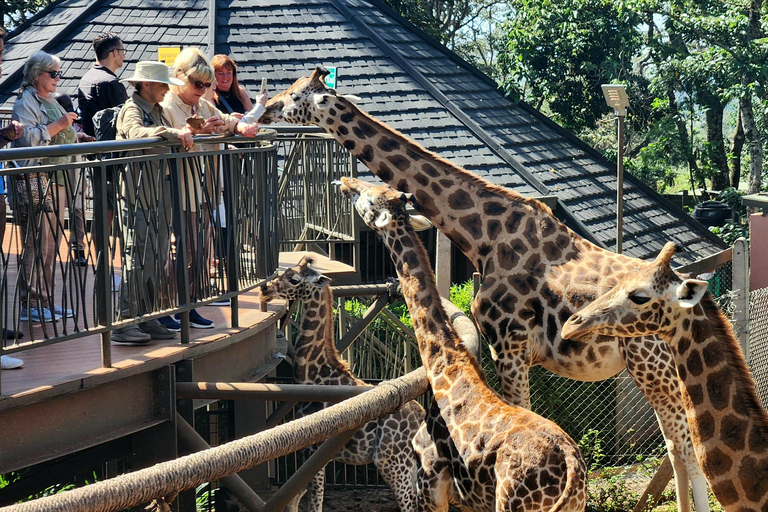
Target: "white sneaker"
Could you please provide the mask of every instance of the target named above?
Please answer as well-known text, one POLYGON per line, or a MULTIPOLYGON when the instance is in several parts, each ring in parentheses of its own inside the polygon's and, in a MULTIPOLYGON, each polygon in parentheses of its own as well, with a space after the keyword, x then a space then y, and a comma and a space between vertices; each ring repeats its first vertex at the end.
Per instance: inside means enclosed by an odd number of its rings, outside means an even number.
POLYGON ((21 368, 24 364, 21 359, 14 358, 9 356, 4 355, 0 357, 0 369, 4 370, 21 368))

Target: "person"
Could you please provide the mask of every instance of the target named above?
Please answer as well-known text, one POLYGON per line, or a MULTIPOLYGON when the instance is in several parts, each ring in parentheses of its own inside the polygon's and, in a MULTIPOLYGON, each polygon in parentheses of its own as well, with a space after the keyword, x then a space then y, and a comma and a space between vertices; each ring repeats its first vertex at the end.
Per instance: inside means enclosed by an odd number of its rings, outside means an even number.
POLYGON ((237 65, 231 58, 223 54, 217 54, 211 60, 211 64, 214 70, 215 78, 215 87, 212 88, 212 93, 213 102, 217 109, 224 113, 235 114, 235 113, 244 114, 253 109, 253 104, 243 86, 238 83, 237 70, 237 65))
MULTIPOLYGON (((209 90, 215 77, 214 71, 206 56, 198 48, 190 47, 183 50, 177 57, 171 69, 172 76, 183 81, 183 85, 172 87, 162 104, 172 126, 178 128, 185 126, 189 117, 201 118, 201 126, 192 129, 194 134, 233 134, 252 137, 258 132, 258 125, 241 122, 236 116, 222 112, 202 96, 209 90)), ((208 230, 210 223, 209 211, 216 208, 220 192, 214 185, 217 175, 217 169, 204 169, 201 174, 186 161, 182 174, 183 198, 182 208, 187 220, 188 239, 187 249, 190 265, 190 278, 193 300, 200 288, 210 284, 208 278, 210 254, 203 244, 208 244, 208 230), (195 281, 194 268, 201 269, 202 277, 195 281)), ((193 309, 189 312, 190 326, 196 328, 214 328, 214 323, 193 309)), ((198 151, 209 149, 217 149, 217 145, 205 145, 197 144, 191 149, 198 151)), ((258 99, 262 105, 266 105, 266 94, 258 99)))
MULTIPOLYGON (((0 127, 0 148, 17 139, 23 134, 23 126, 17 121, 12 120, 10 124, 5 127, 0 127)), ((5 234, 7 212, 5 198, 5 181, 4 177, 0 176, 0 255, 3 251, 3 242, 5 234)), ((16 369, 23 367, 23 360, 2 354, 0 357, 0 369, 16 369)), ((15 340, 23 337, 23 333, 2 327, 0 330, 0 343, 4 340, 15 340)), ((5 38, 7 33, 4 27, 0 26, 0 77, 2 77, 2 59, 5 49, 5 38)), ((0 169, 3 167, 0 162, 0 169)))
POLYGON ((101 110, 121 105, 129 98, 125 87, 118 79, 116 71, 123 66, 126 50, 121 39, 115 32, 102 32, 95 37, 92 44, 96 57, 96 62, 90 70, 84 74, 79 83, 77 92, 78 106, 81 114, 83 131, 90 136, 95 136, 93 121, 94 114, 101 110))
MULTIPOLYGON (((86 226, 83 206, 84 188, 84 175, 81 180, 78 170, 72 169, 67 171, 57 171, 53 173, 52 179, 54 202, 58 219, 62 222, 65 216, 65 210, 69 205, 70 221, 70 232, 74 228, 74 238, 70 237, 71 248, 73 256, 72 263, 76 266, 86 267, 88 263, 85 255, 86 243, 86 226)), ((75 112, 71 97, 69 95, 56 92, 51 95, 66 112, 75 112)), ((75 142, 80 142, 86 134, 77 133, 78 123, 73 123, 72 127, 75 132, 75 142)), ((56 248, 60 245, 61 235, 63 231, 63 227, 57 230, 56 248)))
MULTIPOLYGON (((125 47, 119 36, 113 32, 104 32, 97 35, 92 42, 93 49, 96 57, 96 62, 91 69, 84 74, 79 83, 77 93, 78 107, 80 111, 83 131, 90 136, 96 136, 93 120, 94 115, 99 111, 124 104, 128 97, 125 86, 119 81, 116 72, 123 66, 126 53, 125 47)), ((111 227, 114 214, 115 205, 114 170, 111 166, 107 166, 105 176, 107 195, 107 222, 111 227)), ((104 248, 96 246, 97 251, 101 252, 104 248)), ((98 194, 98 189, 93 191, 98 194)))
MULTIPOLYGON (((170 229, 172 206, 170 185, 167 166, 161 167, 157 160, 148 163, 129 165, 124 174, 121 197, 123 238, 125 245, 125 269, 120 294, 120 310, 123 318, 139 316, 157 309, 161 277, 168 262, 170 247, 170 229)), ((172 85, 182 85, 181 81, 170 77, 168 68, 163 62, 141 61, 136 66, 133 76, 124 80, 132 85, 135 91, 121 109, 117 119, 117 140, 157 137, 180 141, 186 150, 193 146, 192 132, 188 126, 177 129, 168 127, 163 115, 163 108, 159 105, 172 85)), ((140 324, 112 330, 111 340, 120 343, 144 344, 153 339, 174 339, 176 334, 162 325, 158 320, 153 319, 140 324)))
MULTIPOLYGON (((62 315, 73 316, 72 311, 63 309, 54 303, 54 270, 58 222, 55 217, 53 200, 47 173, 16 174, 14 208, 21 230, 21 236, 23 240, 20 275, 21 320, 42 323, 60 319, 62 315)), ((12 118, 24 125, 24 133, 14 143, 14 147, 30 147, 71 143, 77 142, 72 124, 78 115, 73 112, 67 113, 52 97, 62 76, 60 58, 39 50, 31 55, 24 64, 21 92, 13 106, 12 118)), ((18 163, 24 167, 70 162, 70 156, 26 160, 18 163)))

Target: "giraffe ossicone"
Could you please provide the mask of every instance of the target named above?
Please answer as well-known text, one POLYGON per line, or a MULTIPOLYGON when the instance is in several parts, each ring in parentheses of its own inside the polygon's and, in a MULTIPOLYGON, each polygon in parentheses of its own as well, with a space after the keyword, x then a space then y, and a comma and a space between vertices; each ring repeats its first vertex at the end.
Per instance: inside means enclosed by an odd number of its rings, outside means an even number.
POLYGON ((559 375, 579 380, 594 381, 612 377, 625 368, 656 412, 675 473, 678 512, 690 512, 689 479, 697 512, 709 512, 706 481, 696 459, 671 351, 658 336, 616 337, 595 336, 576 341, 561 337, 562 325, 573 313, 607 291, 642 264, 640 260, 601 249, 570 230, 544 204, 491 183, 435 154, 367 113, 322 82, 327 71, 319 67, 308 77, 299 78, 291 87, 270 99, 259 122, 266 124, 280 122, 320 126, 389 186, 413 195, 418 212, 425 216, 465 254, 481 275, 481 284, 472 307, 477 324, 490 346, 503 396, 516 404, 530 409, 529 368, 538 364, 559 375))
MULTIPOLYGON (((349 178, 342 178, 341 193, 351 198, 359 214, 369 226, 381 235, 395 263, 417 338, 420 353, 442 420, 450 438, 450 488, 444 485, 419 486, 419 510, 447 511, 450 501, 467 510, 497 512, 509 511, 544 512, 566 511, 581 512, 586 507, 587 477, 586 467, 577 444, 556 424, 524 408, 506 403, 490 389, 475 357, 461 343, 441 303, 427 254, 413 226, 421 223, 406 212, 406 195, 386 185, 374 186, 349 178)), ((430 455, 421 449, 416 438, 415 444, 424 468, 430 468, 430 455)))
POLYGON ((734 335, 730 323, 706 293, 708 282, 683 278, 671 270, 670 261, 676 247, 669 242, 656 259, 626 277, 611 290, 570 317, 563 326, 563 336, 576 339, 599 334, 617 336, 659 335, 672 348, 684 394, 684 402, 697 456, 715 496, 726 512, 768 511, 768 416, 757 395, 754 382, 739 344, 734 335))

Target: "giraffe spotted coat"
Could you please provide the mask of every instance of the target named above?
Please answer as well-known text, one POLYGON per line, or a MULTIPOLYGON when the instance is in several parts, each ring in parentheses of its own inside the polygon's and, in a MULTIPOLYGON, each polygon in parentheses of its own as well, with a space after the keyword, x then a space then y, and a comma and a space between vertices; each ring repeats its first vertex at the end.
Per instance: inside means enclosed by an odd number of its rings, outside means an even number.
POLYGON ((447 161, 359 109, 355 104, 356 97, 342 95, 324 85, 323 78, 328 72, 318 67, 311 76, 298 79, 291 87, 270 99, 260 123, 282 122, 317 125, 329 133, 383 181, 400 191, 414 193, 417 208, 467 256, 481 274, 481 285, 472 308, 480 330, 489 343, 504 396, 517 405, 530 408, 528 373, 531 366, 538 365, 567 378, 590 381, 607 379, 625 368, 656 412, 676 477, 678 508, 680 512, 690 511, 688 484, 690 478, 697 512, 709 512, 706 482, 695 456, 670 348, 656 336, 623 338, 597 335, 578 340, 561 337, 561 328, 570 315, 616 285, 623 277, 635 271, 642 261, 604 250, 578 236, 556 219, 545 205, 491 183, 447 161))

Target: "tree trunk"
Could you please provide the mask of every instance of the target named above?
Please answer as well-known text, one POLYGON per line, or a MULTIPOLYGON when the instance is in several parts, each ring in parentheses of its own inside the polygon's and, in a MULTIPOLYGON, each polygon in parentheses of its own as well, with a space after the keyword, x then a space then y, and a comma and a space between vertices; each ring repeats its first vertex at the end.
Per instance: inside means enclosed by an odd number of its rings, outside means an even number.
POLYGON ((727 157, 725 151, 723 128, 724 108, 722 101, 709 91, 700 94, 700 97, 705 107, 707 142, 707 148, 705 152, 708 161, 712 170, 712 188, 717 191, 721 191, 728 187, 729 183, 729 171, 727 157))
POLYGON ((696 197, 695 189, 697 185, 701 188, 707 188, 701 179, 701 174, 693 150, 685 122, 679 110, 674 90, 670 88, 666 92, 669 105, 670 115, 675 121, 681 145, 685 152, 686 158, 688 162, 694 198, 696 197))
POLYGON ((739 102, 737 116, 737 124, 736 131, 733 138, 730 155, 730 186, 736 189, 738 189, 740 183, 741 165, 742 155, 745 138, 742 117, 742 102, 740 98, 739 102))

